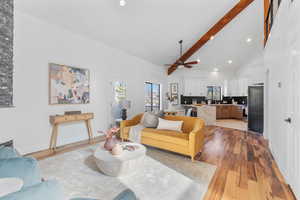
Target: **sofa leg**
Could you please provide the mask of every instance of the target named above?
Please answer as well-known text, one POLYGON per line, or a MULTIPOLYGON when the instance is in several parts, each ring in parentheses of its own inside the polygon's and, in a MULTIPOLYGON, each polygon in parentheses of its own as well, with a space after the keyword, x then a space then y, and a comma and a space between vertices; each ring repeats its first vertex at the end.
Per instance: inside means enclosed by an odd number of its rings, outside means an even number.
POLYGON ((195 156, 191 156, 192 163, 193 162, 195 162, 194 157, 195 156))

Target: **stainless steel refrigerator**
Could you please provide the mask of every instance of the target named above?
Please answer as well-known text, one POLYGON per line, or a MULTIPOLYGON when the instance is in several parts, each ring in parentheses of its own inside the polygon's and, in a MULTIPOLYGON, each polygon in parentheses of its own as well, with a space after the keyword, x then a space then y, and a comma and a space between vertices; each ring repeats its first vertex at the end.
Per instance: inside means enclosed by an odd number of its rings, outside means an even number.
POLYGON ((264 128, 264 86, 249 86, 248 91, 248 128, 251 132, 252 131, 263 134, 264 128))

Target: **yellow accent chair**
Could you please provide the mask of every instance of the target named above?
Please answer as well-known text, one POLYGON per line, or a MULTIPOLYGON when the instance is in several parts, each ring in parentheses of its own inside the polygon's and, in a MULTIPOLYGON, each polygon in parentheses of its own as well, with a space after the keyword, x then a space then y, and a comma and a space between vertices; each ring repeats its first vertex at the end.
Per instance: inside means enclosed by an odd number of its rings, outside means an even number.
MULTIPOLYGON (((178 121, 183 121, 182 132, 180 132, 169 130, 163 130, 151 128, 144 128, 141 133, 141 143, 150 146, 174 152, 181 154, 190 156, 193 162, 195 157, 200 151, 201 153, 204 143, 205 136, 204 131, 205 123, 203 119, 193 117, 179 116, 170 116, 172 115, 163 117, 163 119, 167 120, 178 121)), ((128 140, 129 136, 130 127, 139 124, 143 115, 144 114, 140 114, 129 120, 125 120, 121 122, 121 136, 122 140, 128 140)))

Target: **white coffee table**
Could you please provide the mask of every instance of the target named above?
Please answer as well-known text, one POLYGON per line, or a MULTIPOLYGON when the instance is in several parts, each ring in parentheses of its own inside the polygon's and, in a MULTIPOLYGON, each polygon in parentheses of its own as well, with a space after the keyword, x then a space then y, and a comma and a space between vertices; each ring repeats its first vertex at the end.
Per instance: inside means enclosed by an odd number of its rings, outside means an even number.
POLYGON ((146 148, 143 145, 135 143, 129 143, 125 142, 121 143, 122 146, 129 145, 134 145, 138 148, 133 151, 123 150, 122 154, 120 155, 115 156, 113 155, 108 151, 104 149, 104 142, 99 144, 99 146, 94 153, 94 155, 95 161, 98 167, 104 174, 115 177, 127 175, 131 173, 133 173, 137 171, 143 163, 146 152, 146 148))

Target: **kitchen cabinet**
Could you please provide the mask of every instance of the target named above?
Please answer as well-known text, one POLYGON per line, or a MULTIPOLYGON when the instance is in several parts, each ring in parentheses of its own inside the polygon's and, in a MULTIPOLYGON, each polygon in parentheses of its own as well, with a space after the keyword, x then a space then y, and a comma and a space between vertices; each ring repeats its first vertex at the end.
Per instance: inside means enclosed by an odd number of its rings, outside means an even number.
POLYGON ((203 80, 192 79, 189 79, 185 80, 185 86, 184 95, 187 96, 206 96, 207 90, 207 86, 203 80))
POLYGON ((216 107, 216 118, 219 119, 238 119, 242 120, 243 118, 243 106, 238 105, 224 104, 217 104, 216 107))
POLYGON ((229 80, 227 86, 227 96, 247 96, 248 92, 248 79, 232 79, 234 80, 229 80))

